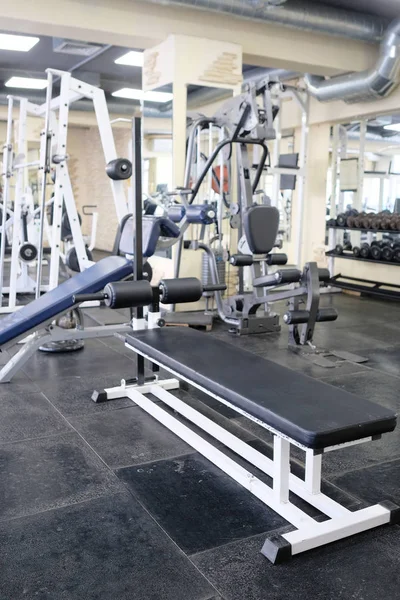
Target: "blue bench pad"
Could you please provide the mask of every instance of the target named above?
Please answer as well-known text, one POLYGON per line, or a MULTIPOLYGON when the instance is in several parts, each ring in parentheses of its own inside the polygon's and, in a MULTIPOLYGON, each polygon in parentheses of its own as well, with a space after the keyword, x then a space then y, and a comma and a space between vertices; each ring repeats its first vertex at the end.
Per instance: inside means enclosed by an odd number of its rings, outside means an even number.
POLYGON ((40 297, 0 320, 0 346, 14 339, 72 307, 73 303, 73 296, 82 293, 94 293, 102 290, 107 283, 121 280, 132 274, 132 261, 120 256, 110 256, 101 260, 84 271, 75 275, 62 283, 56 288, 44 294, 40 297))

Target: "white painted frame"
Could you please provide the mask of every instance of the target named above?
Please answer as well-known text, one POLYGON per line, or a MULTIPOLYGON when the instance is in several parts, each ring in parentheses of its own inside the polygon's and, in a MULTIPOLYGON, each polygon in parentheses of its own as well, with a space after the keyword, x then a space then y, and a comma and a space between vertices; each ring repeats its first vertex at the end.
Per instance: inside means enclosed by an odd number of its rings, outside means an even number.
MULTIPOLYGON (((157 380, 143 385, 127 385, 124 380, 119 387, 104 390, 107 400, 127 397, 227 474, 260 500, 294 526, 297 530, 280 535, 290 549, 291 556, 378 526, 391 523, 391 509, 380 504, 355 511, 351 511, 321 492, 321 470, 323 453, 355 444, 371 441, 371 437, 317 451, 304 446, 204 388, 133 347, 126 342, 127 347, 168 371, 177 379, 157 380), (179 387, 178 378, 184 380, 260 425, 273 433, 273 460, 256 450, 195 409, 191 407, 168 391, 179 387), (152 394, 169 407, 262 472, 272 478, 272 487, 265 483, 179 420, 165 411, 161 405, 150 400, 145 394, 152 394), (300 447, 305 453, 305 476, 304 481, 290 472, 290 444, 300 447), (323 522, 317 521, 292 503, 289 498, 290 491, 330 518, 323 522)), ((279 553, 263 550, 269 545, 268 537, 262 552, 274 563, 279 553)))

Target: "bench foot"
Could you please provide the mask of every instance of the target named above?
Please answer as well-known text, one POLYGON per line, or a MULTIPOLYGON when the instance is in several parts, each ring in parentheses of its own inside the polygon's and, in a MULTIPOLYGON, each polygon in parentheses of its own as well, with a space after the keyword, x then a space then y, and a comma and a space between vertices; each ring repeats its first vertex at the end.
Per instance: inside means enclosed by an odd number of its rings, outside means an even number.
POLYGON ((267 558, 271 563, 276 564, 280 564, 289 560, 292 556, 292 550, 291 545, 282 535, 276 534, 271 536, 266 539, 263 546, 261 550, 261 554, 267 558))
POLYGON ((151 388, 155 386, 167 390, 178 389, 180 386, 179 380, 175 379, 158 380, 156 375, 146 376, 144 385, 138 385, 137 378, 133 378, 128 380, 122 380, 121 385, 113 388, 107 388, 101 391, 94 390, 91 397, 92 401, 96 403, 101 403, 126 397, 129 397, 129 391, 134 391, 139 392, 142 394, 146 394, 151 393, 151 388))
POLYGON ((389 524, 400 524, 400 507, 394 503, 388 500, 387 501, 383 501, 379 503, 379 505, 386 509, 390 511, 390 519, 389 524))

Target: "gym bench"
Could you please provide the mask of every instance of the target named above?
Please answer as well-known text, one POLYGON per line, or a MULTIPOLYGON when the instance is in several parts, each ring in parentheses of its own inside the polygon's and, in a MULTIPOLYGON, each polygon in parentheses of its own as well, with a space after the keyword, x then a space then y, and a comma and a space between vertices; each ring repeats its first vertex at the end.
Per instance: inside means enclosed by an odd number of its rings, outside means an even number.
POLYGON ((381 525, 399 522, 400 509, 391 502, 384 502, 352 512, 320 491, 322 458, 326 452, 378 439, 385 433, 393 431, 396 425, 396 415, 392 411, 342 390, 313 379, 197 331, 184 328, 155 328, 135 331, 126 337, 126 346, 142 357, 170 372, 173 378, 161 380, 154 376, 130 385, 123 381, 120 386, 93 393, 93 400, 100 402, 127 397, 240 484, 294 526, 295 530, 279 535, 272 535, 267 538, 261 551, 272 563, 279 563, 297 554, 381 525), (185 381, 271 432, 273 436, 273 459, 268 458, 169 392, 179 387, 179 379, 185 381), (272 478, 272 486, 268 485, 179 420, 164 410, 161 403, 155 403, 147 397, 149 393, 244 459, 251 465, 272 478), (305 455, 305 475, 303 480, 290 472, 290 444, 302 449, 305 455), (317 521, 292 503, 289 497, 290 491, 328 517, 326 521, 317 521))
MULTIPOLYGON (((76 307, 74 297, 78 295, 91 295, 99 291, 112 282, 118 282, 132 276, 133 260, 124 256, 110 256, 102 259, 90 267, 63 282, 57 287, 2 319, 0 323, 0 343, 1 351, 5 351, 22 340, 27 340, 21 348, 0 370, 0 383, 10 382, 12 378, 26 363, 40 347, 51 342, 66 342, 70 340, 81 340, 126 334, 131 331, 131 323, 65 329, 60 327, 53 321, 58 317, 76 307)), ((151 257, 155 252, 160 242, 175 241, 180 235, 180 229, 167 218, 148 217, 143 220, 142 252, 146 258, 151 257)), ((126 227, 120 230, 119 251, 131 256, 133 251, 132 232, 132 224, 128 217, 125 221, 126 227)), ((152 272, 150 266, 148 273, 152 272)))

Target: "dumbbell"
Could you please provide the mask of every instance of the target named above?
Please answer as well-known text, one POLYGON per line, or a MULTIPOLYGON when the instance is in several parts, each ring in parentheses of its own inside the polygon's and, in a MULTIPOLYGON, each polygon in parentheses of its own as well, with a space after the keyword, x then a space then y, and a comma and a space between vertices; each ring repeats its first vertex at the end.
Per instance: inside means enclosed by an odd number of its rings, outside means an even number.
POLYGON ((393 215, 390 220, 390 223, 389 228, 396 231, 400 230, 400 216, 396 215, 393 215))
POLYGON ((360 246, 362 247, 354 246, 353 249, 353 255, 358 258, 368 258, 370 252, 370 248, 369 244, 365 243, 364 243, 360 246))
POLYGON ((373 228, 372 227, 373 223, 373 219, 376 217, 375 213, 367 213, 361 220, 361 224, 362 228, 367 229, 373 228))
POLYGON ((336 245, 335 250, 335 254, 336 254, 340 255, 344 253, 344 251, 350 251, 352 250, 352 246, 350 242, 345 242, 344 245, 338 244, 336 245))
POLYGON ((354 223, 354 227, 358 229, 362 228, 362 221, 365 215, 365 213, 361 212, 356 218, 355 216, 354 223))
POLYGON ((376 260, 380 260, 382 257, 382 250, 385 244, 381 241, 374 240, 376 241, 371 242, 370 249, 370 253, 372 258, 376 260))

